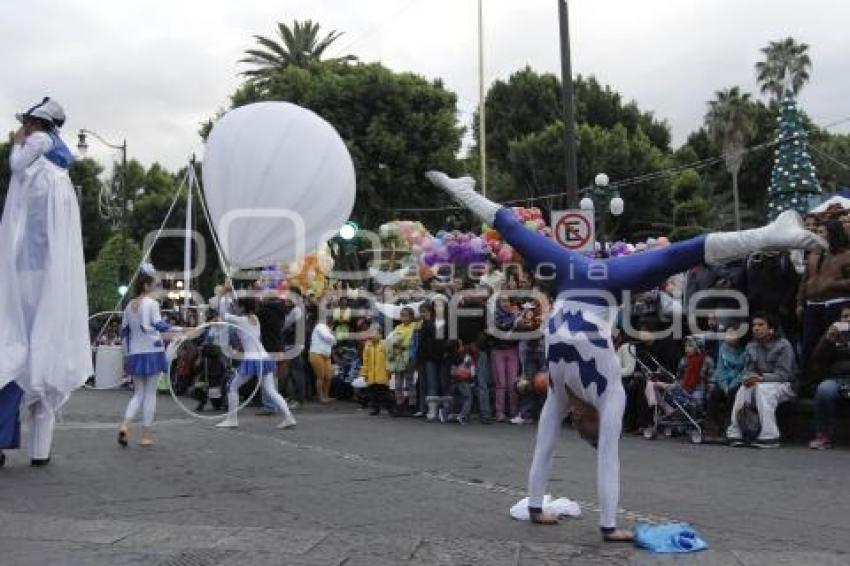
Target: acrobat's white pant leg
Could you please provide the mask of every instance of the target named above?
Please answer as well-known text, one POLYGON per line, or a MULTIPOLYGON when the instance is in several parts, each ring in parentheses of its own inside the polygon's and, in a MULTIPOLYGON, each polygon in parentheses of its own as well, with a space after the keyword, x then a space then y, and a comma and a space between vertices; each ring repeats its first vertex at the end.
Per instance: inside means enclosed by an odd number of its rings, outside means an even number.
POLYGON ((30 441, 29 446, 30 458, 42 460, 50 457, 55 421, 55 413, 41 401, 37 401, 29 405, 30 417, 30 441))
POLYGON ((144 427, 149 428, 153 425, 156 410, 157 392, 157 387, 159 379, 159 374, 143 378, 142 388, 144 393, 142 401, 142 423, 144 427))
POLYGON ((283 415, 286 419, 291 418, 291 413, 285 399, 280 394, 275 385, 275 381, 273 373, 266 373, 262 379, 262 387, 268 398, 283 415))
POLYGON ((239 388, 250 380, 254 376, 237 373, 229 384, 227 397, 228 401, 228 412, 227 419, 235 421, 237 419, 237 415, 239 404, 239 388))
POLYGON ((125 421, 130 422, 134 420, 138 414, 140 409, 142 410, 142 422, 144 427, 151 427, 154 419, 156 406, 156 390, 159 378, 159 374, 150 376, 133 376, 134 392, 133 396, 128 404, 125 414, 125 421))
POLYGON ((529 473, 528 488, 529 508, 542 508, 545 494, 551 474, 555 449, 559 440, 563 422, 569 410, 569 399, 566 393, 563 373, 559 368, 551 367, 550 372, 551 385, 542 409, 538 425, 534 455, 529 473))
POLYGON ((615 528, 620 486, 619 442, 622 429, 622 423, 626 399, 624 390, 620 379, 610 379, 605 393, 600 400, 599 411, 600 415, 597 472, 597 487, 600 506, 600 527, 607 529, 615 528))

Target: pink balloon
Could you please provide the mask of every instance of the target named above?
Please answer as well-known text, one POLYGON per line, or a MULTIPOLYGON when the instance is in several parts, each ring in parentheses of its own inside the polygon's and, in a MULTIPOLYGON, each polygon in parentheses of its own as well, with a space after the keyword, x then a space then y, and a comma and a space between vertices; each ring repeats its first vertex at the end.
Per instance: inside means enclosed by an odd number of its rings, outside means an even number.
POLYGON ((497 253, 497 257, 500 262, 505 263, 511 261, 513 254, 512 250, 507 248, 508 247, 504 247, 497 253))

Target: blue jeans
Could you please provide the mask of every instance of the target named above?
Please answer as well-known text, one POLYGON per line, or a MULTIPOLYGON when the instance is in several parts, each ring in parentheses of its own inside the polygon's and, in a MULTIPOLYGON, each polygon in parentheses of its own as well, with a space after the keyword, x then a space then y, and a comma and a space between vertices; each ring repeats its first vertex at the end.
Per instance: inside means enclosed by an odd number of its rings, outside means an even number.
POLYGON ((818 386, 815 395, 815 432, 824 434, 830 437, 834 434, 834 418, 836 406, 842 399, 840 394, 842 385, 846 386, 850 384, 850 378, 839 378, 837 379, 827 379, 821 382, 818 386))
POLYGON ((479 406, 479 416, 482 418, 492 418, 492 413, 490 399, 489 385, 490 381, 490 375, 489 352, 483 351, 478 352, 477 369, 476 384, 479 406))
POLYGON ((451 393, 451 383, 447 366, 444 363, 430 360, 424 363, 426 377, 426 397, 438 397, 449 396, 451 393))
POLYGON ((458 415, 464 419, 468 419, 471 410, 472 400, 472 388, 469 382, 457 382, 455 385, 458 396, 460 398, 462 405, 458 415))

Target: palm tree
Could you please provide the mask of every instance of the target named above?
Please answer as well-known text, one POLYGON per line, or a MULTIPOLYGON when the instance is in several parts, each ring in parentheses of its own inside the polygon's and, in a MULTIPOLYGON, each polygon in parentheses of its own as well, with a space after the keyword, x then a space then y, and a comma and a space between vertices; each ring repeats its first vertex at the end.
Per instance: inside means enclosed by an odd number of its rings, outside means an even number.
POLYGON ((330 59, 321 59, 327 48, 344 34, 333 30, 320 40, 319 35, 320 25, 309 20, 301 22, 295 20, 292 28, 278 21, 278 38, 270 38, 259 35, 253 36, 261 48, 245 50, 247 56, 238 62, 255 65, 254 69, 246 70, 241 74, 255 81, 262 82, 267 80, 278 71, 291 66, 307 68, 319 62, 340 63, 355 61, 357 56, 347 55, 330 59))
POLYGON ((797 43, 791 36, 783 40, 770 42, 768 46, 760 50, 766 59, 756 63, 757 79, 761 86, 761 93, 769 93, 777 99, 782 97, 786 89, 791 90, 793 94, 797 95, 803 86, 810 78, 809 72, 812 66, 811 60, 808 54, 809 45, 804 43, 797 43))
POLYGON ((727 171, 732 175, 733 201, 735 224, 736 231, 741 229, 741 217, 738 184, 738 176, 745 152, 745 146, 747 141, 753 134, 755 130, 754 112, 749 93, 741 93, 738 86, 716 92, 716 99, 708 102, 709 110, 705 117, 708 133, 714 144, 722 150, 727 171))

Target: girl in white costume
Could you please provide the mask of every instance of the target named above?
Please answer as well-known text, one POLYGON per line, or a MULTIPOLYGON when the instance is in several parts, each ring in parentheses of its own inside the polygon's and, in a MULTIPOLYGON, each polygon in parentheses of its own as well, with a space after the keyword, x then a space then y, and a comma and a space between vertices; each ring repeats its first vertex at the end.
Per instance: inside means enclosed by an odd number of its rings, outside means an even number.
POLYGON ((224 421, 216 425, 221 428, 236 428, 238 424, 237 413, 239 405, 239 388, 254 377, 261 379, 261 386, 267 397, 285 417, 278 427, 284 429, 294 427, 296 422, 290 411, 286 402, 277 389, 274 378, 276 363, 265 350, 260 342, 261 326, 256 315, 257 303, 253 298, 243 297, 235 303, 242 316, 227 313, 223 313, 223 320, 236 326, 239 339, 243 349, 243 359, 234 378, 229 385, 228 394, 228 414, 224 421))
POLYGON ((57 133, 65 120, 64 110, 56 101, 47 98, 17 117, 24 125, 15 135, 10 157, 11 180, 0 227, 0 271, 3 275, 0 293, 0 389, 13 380, 24 392, 22 407, 30 418, 30 458, 33 465, 45 465, 50 459, 55 413, 93 372, 88 330, 88 311, 80 217, 76 195, 68 173, 74 158, 57 133))
POLYGON ((158 302, 150 296, 154 291, 155 282, 153 265, 143 264, 137 279, 135 296, 125 308, 122 323, 122 334, 124 338, 127 356, 126 371, 132 377, 134 385, 134 393, 126 409, 124 421, 119 430, 118 443, 125 448, 128 443, 129 425, 136 418, 141 408, 143 432, 139 444, 143 447, 150 447, 153 443, 151 428, 154 420, 156 405, 157 386, 160 376, 169 369, 161 332, 178 329, 162 319, 158 302))

